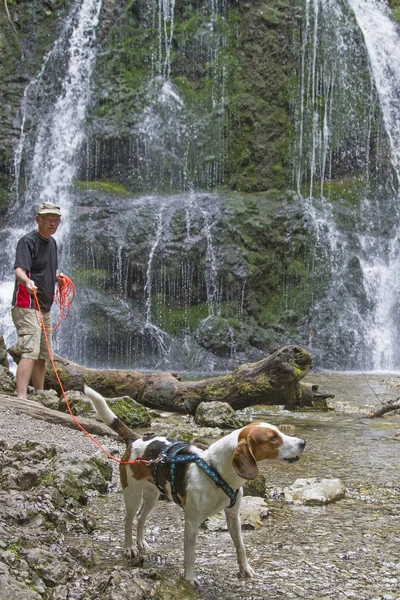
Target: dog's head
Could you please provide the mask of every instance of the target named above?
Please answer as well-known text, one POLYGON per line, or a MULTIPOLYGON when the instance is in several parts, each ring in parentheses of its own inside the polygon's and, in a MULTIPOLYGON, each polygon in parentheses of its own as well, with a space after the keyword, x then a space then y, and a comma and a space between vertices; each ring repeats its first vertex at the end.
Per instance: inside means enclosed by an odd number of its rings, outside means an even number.
POLYGON ((305 440, 284 434, 276 427, 267 423, 255 422, 246 426, 239 432, 238 441, 238 445, 233 456, 232 465, 236 473, 241 477, 245 479, 254 479, 258 474, 258 463, 265 461, 279 461, 294 462, 299 460, 306 444, 305 440))

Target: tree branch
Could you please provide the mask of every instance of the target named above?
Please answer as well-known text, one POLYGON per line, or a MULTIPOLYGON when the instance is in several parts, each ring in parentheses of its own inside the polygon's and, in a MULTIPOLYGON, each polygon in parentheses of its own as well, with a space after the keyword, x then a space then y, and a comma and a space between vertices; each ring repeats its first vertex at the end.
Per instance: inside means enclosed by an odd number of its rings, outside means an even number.
POLYGON ((18 42, 19 42, 18 32, 17 31, 12 21, 8 6, 7 0, 4 0, 4 4, 5 8, 9 23, 15 34, 17 38, 18 42))
POLYGON ((371 412, 368 416, 368 418, 374 418, 381 417, 388 412, 395 410, 400 409, 400 398, 397 398, 396 401, 392 400, 384 404, 383 404, 378 408, 371 412))

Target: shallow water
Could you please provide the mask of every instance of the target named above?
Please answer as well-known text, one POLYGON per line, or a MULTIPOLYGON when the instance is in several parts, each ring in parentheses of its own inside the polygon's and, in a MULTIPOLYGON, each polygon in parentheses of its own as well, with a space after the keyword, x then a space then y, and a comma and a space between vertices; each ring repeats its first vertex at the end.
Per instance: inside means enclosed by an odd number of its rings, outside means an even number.
MULTIPOLYGON (((201 531, 198 539, 197 570, 202 586, 196 597, 206 600, 262 598, 268 600, 291 598, 305 598, 313 600, 352 598, 389 600, 400 599, 400 440, 393 437, 400 428, 400 414, 388 413, 383 419, 368 419, 367 414, 380 404, 375 392, 383 402, 400 394, 382 385, 383 376, 320 373, 308 376, 307 380, 336 395, 330 403, 334 410, 327 412, 291 412, 278 408, 263 407, 257 417, 273 423, 294 426, 292 434, 307 438, 306 450, 300 462, 290 465, 274 465, 265 471, 267 480, 269 517, 260 530, 243 532, 251 566, 257 571, 257 577, 251 580, 238 580, 235 554, 232 543, 227 532, 201 531), (339 477, 347 487, 344 500, 323 507, 292 506, 272 498, 280 490, 302 477, 339 477)), ((123 528, 123 502, 121 493, 113 493, 99 500, 87 510, 97 523, 91 539, 98 564, 95 569, 111 570, 117 568, 130 578, 149 576, 154 570, 176 574, 182 572, 183 532, 183 513, 179 507, 161 501, 148 519, 147 538, 152 550, 138 569, 121 557, 123 528)))

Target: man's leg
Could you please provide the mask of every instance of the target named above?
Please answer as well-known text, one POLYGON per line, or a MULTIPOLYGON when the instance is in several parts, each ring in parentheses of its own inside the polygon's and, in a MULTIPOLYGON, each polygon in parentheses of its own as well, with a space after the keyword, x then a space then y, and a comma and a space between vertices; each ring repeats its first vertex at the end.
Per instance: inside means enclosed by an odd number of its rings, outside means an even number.
POLYGON ((46 368, 46 363, 44 359, 37 359, 34 363, 32 373, 32 383, 36 391, 44 390, 44 383, 46 368))
MULTIPOLYGON (((17 394, 18 398, 27 399, 27 389, 31 379, 35 390, 43 390, 46 367, 45 360, 48 355, 46 341, 33 309, 26 309, 15 307, 12 310, 12 317, 18 333, 18 348, 22 356, 18 365, 16 374, 17 388, 17 394)), ((43 315, 47 331, 51 331, 51 319, 49 311, 43 315)), ((51 347, 51 333, 48 334, 50 349, 51 347)))
POLYGON ((28 358, 21 358, 18 364, 16 375, 17 397, 23 399, 27 399, 27 390, 32 374, 34 368, 35 360, 28 358))

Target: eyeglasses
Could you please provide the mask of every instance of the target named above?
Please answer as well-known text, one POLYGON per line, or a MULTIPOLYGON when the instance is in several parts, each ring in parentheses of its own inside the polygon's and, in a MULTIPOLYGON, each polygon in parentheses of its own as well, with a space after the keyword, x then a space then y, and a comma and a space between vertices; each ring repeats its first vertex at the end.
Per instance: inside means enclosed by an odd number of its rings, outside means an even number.
POLYGON ((61 217, 47 217, 40 215, 39 215, 45 222, 52 223, 60 223, 61 219, 61 217))

